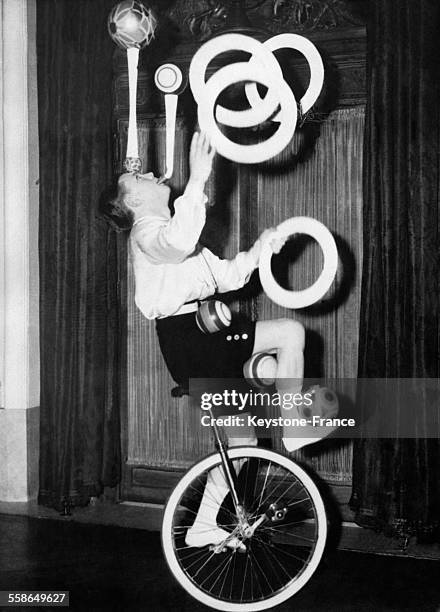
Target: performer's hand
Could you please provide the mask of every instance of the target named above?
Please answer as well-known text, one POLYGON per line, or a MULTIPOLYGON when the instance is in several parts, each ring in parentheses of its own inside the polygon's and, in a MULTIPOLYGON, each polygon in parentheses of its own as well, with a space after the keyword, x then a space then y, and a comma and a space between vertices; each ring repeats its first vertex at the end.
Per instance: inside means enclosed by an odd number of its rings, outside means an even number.
POLYGON ((261 245, 268 240, 272 249, 275 254, 279 253, 286 242, 288 237, 286 236, 280 236, 277 232, 276 228, 269 228, 264 230, 258 239, 261 245))
POLYGON ((276 228, 269 228, 264 230, 252 247, 251 251, 255 260, 255 265, 258 266, 259 264, 259 260, 263 243, 269 241, 272 250, 275 254, 279 253, 281 249, 284 245, 287 240, 287 238, 278 235, 276 228))
POLYGON ((189 158, 190 168, 190 181, 205 184, 211 172, 212 166, 212 161, 215 154, 215 149, 211 146, 209 138, 204 132, 195 132, 192 139, 189 158))

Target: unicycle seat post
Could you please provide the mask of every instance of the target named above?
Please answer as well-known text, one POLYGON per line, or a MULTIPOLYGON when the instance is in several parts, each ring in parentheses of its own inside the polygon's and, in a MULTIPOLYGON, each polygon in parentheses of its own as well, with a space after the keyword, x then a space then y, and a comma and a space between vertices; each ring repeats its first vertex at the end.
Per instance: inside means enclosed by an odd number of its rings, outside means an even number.
POLYGON ((208 413, 210 417, 210 420, 211 426, 214 432, 215 438, 215 444, 216 448, 220 449, 220 447, 226 448, 226 447, 222 439, 222 437, 211 407, 208 408, 208 413))
POLYGON ((232 462, 227 451, 227 447, 223 440, 211 408, 208 408, 208 412, 210 417, 210 422, 213 429, 216 441, 216 446, 219 452, 222 462, 225 478, 231 493, 234 505, 237 512, 241 513, 243 505, 241 500, 238 497, 237 492, 238 486, 237 475, 232 462))

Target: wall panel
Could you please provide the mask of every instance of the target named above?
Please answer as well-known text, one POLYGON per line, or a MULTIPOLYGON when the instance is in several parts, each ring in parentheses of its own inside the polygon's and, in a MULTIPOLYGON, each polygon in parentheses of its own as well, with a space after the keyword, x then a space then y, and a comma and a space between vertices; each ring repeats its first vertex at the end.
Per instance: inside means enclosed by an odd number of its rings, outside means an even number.
MULTIPOLYGON (((301 133, 282 155, 284 172, 272 172, 270 163, 264 168, 238 168, 219 158, 208 188, 209 198, 216 200, 216 212, 224 210, 223 219, 228 228, 220 237, 228 239, 223 255, 230 256, 250 244, 265 227, 273 226, 293 215, 307 215, 319 219, 335 234, 345 267, 339 270, 336 285, 318 308, 292 313, 274 304, 263 294, 241 305, 264 319, 283 316, 298 317, 308 329, 309 350, 313 363, 308 364, 311 374, 355 378, 356 372, 361 259, 362 151, 364 113, 362 106, 334 111, 319 127, 319 136, 310 151, 305 153, 301 133), (342 302, 336 308, 334 304, 338 299, 342 302)), ((127 383, 128 399, 125 416, 127 460, 123 496, 129 498, 144 497, 134 482, 143 469, 181 470, 213 449, 210 432, 201 428, 198 413, 189 409, 187 398, 174 399, 169 392, 174 385, 167 371, 158 346, 153 322, 146 321, 134 306, 134 285, 130 265, 127 273, 128 327, 127 383)), ((321 476, 329 481, 349 484, 351 479, 351 444, 346 441, 325 443, 297 453, 298 458, 312 464, 321 476)), ((161 173, 158 162, 164 155, 164 119, 141 120, 139 127, 139 143, 143 158, 150 160, 149 169, 161 173)), ((306 243, 294 265, 289 266, 289 282, 291 286, 304 287, 318 275, 322 261, 319 248, 313 243, 306 243)), ((176 167, 172 187, 182 191, 187 175, 187 158, 189 131, 180 120, 176 136, 176 167)), ((125 150, 125 122, 120 122, 120 152, 125 150)), ((140 480, 148 483, 148 470, 140 480)), ((280 448, 280 439, 274 441, 275 448, 280 448)), ((222 221, 222 214, 214 224, 222 221)))
MULTIPOLYGON (((362 159, 364 112, 363 106, 335 111, 320 125, 320 133, 310 157, 304 162, 295 161, 295 156, 301 155, 301 136, 296 136, 290 149, 283 152, 282 157, 286 166, 291 166, 291 170, 283 175, 260 172, 258 194, 258 224, 260 228, 274 226, 292 216, 311 216, 323 222, 332 232, 336 239, 341 260, 335 283, 321 303, 314 307, 294 312, 276 305, 263 294, 259 297, 257 310, 259 318, 268 319, 286 316, 299 319, 307 329, 306 344, 306 356, 313 361, 305 364, 310 377, 321 376, 340 378, 355 378, 357 374, 357 353, 362 255, 362 159)), ((297 457, 311 463, 324 479, 351 483, 351 444, 346 441, 314 446, 297 453, 297 457)), ((294 263, 289 266, 289 287, 299 289, 308 286, 317 278, 322 266, 322 252, 314 241, 308 241, 294 263)), ((281 450, 279 435, 275 446, 281 450)))

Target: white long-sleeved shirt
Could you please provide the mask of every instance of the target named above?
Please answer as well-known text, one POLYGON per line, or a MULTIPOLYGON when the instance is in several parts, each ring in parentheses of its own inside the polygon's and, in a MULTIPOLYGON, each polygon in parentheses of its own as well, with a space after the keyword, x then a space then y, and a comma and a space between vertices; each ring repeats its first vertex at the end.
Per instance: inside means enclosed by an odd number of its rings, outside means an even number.
POLYGON ((240 252, 233 260, 223 260, 214 255, 209 249, 200 247, 198 241, 206 219, 206 198, 203 191, 192 186, 188 186, 183 195, 174 202, 175 213, 172 218, 167 207, 152 204, 149 213, 136 221, 130 234, 130 246, 135 278, 135 303, 146 318, 151 319, 170 316, 176 313, 183 304, 196 300, 202 300, 211 296, 216 292, 225 292, 241 288, 247 281, 258 264, 259 249, 258 240, 248 252, 240 252))

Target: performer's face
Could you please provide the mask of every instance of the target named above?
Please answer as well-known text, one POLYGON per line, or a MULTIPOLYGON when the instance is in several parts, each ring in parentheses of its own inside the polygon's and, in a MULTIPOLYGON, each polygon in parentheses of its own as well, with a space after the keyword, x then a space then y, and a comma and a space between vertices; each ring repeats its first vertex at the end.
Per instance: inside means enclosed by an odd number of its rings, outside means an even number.
POLYGON ((167 185, 158 183, 158 179, 151 173, 141 174, 126 173, 121 175, 118 181, 118 185, 126 195, 129 202, 130 207, 142 206, 145 202, 152 200, 164 202, 167 206, 170 192, 170 189, 167 185))

